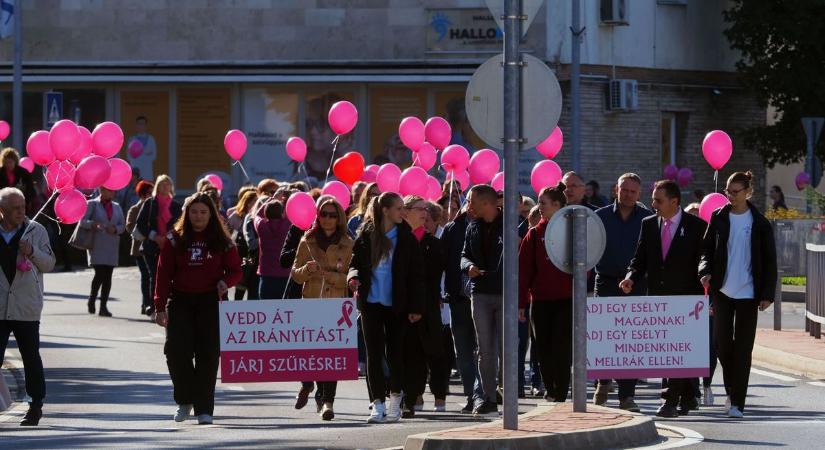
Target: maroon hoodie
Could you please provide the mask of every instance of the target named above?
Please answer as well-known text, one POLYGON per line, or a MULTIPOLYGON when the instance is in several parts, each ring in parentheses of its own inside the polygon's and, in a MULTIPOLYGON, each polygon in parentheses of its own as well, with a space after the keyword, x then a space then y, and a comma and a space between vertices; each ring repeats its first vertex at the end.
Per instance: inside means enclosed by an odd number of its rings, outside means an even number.
POLYGON ((544 238, 548 222, 543 218, 540 223, 529 230, 521 242, 519 250, 519 309, 526 308, 530 301, 555 301, 572 299, 572 275, 562 272, 552 263, 547 254, 545 247, 544 238))

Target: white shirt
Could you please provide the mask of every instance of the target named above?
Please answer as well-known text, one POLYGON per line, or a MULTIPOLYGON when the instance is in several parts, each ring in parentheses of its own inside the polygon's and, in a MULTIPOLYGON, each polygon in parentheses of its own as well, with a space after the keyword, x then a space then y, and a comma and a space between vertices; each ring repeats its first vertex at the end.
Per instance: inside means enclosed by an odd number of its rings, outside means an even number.
MULTIPOLYGON (((682 218, 682 212, 680 208, 675 215, 669 219, 671 223, 670 229, 671 239, 671 246, 675 237, 682 218)), ((665 224, 666 219, 659 217, 660 233, 665 224)))
POLYGON ((727 246, 727 253, 728 257, 725 278, 720 292, 733 299, 754 299, 754 293, 751 254, 751 236, 753 221, 752 213, 749 209, 745 214, 730 213, 730 233, 727 246))

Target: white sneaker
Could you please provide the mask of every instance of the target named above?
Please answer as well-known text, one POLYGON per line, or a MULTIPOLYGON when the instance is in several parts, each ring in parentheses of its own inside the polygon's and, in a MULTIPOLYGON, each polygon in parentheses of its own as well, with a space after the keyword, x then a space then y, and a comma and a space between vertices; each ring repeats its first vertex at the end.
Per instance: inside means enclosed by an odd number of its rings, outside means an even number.
POLYGON ((201 425, 209 425, 213 423, 213 418, 211 415, 207 414, 202 414, 197 416, 198 424, 201 425))
POLYGON ((385 405, 383 401, 375 400, 372 404, 371 412, 367 420, 368 423, 385 423, 385 405))
POLYGON ((385 419, 388 422, 397 422, 401 417, 401 409, 402 395, 395 393, 391 393, 390 398, 390 404, 385 419))
POLYGON ((702 401, 703 406, 712 406, 714 403, 715 399, 714 394, 711 387, 709 386, 703 388, 703 403, 702 401))
POLYGON ((446 412, 446 404, 441 404, 443 405, 434 405, 433 410, 433 412, 446 412))
POLYGON ((183 404, 178 406, 178 408, 174 416, 174 422, 183 422, 190 418, 192 412, 193 406, 192 404, 183 404))
POLYGON ((730 418, 743 418, 744 416, 743 412, 736 406, 733 406, 729 408, 727 415, 730 418))

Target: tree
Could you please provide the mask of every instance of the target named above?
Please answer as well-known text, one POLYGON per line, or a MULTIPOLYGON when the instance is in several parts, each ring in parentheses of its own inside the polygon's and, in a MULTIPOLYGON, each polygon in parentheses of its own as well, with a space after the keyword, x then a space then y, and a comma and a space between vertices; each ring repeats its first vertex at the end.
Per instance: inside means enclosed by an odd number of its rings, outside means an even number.
MULTIPOLYGON (((805 155, 806 141, 800 118, 807 116, 825 116, 825 19, 825 0, 732 0, 732 6, 723 12, 724 19, 730 26, 724 31, 732 47, 741 52, 742 58, 735 65, 745 87, 752 91, 762 106, 772 105, 777 109, 777 120, 775 124, 743 130, 746 144, 760 153, 768 166, 797 162, 805 155)), ((816 150, 818 157, 825 157, 825 139, 821 139, 816 150)))

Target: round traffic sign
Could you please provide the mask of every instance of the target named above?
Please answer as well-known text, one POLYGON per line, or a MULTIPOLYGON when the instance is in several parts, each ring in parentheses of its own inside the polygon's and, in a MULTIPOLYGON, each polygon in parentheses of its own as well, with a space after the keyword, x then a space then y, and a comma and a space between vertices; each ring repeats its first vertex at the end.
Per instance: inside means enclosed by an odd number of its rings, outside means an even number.
POLYGON ((578 210, 583 210, 587 212, 586 239, 587 247, 586 266, 587 270, 593 269, 601 258, 606 246, 606 231, 600 218, 591 209, 581 206, 567 206, 554 213, 546 229, 544 240, 545 248, 551 261, 558 269, 568 273, 573 273, 572 248, 573 214, 578 210))

